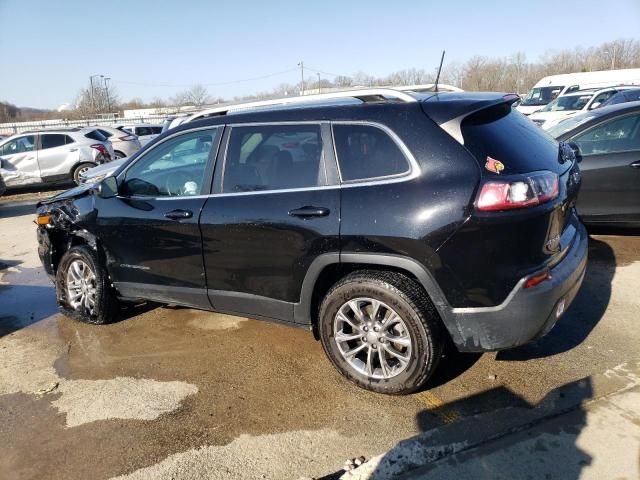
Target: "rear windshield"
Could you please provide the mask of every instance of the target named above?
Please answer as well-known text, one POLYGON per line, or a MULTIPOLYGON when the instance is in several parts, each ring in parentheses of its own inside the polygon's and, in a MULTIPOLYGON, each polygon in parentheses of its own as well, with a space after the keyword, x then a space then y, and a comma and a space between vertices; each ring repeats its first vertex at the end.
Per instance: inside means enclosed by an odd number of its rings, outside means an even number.
MULTIPOLYGON (((560 171, 560 165, 558 161, 559 150, 557 142, 531 121, 507 104, 501 104, 473 114, 465 118, 462 123, 461 128, 465 146, 476 158, 484 170, 489 158, 501 162, 504 168, 499 174, 513 174, 524 173, 541 170, 560 171)), ((492 166, 489 161, 489 172, 492 166)))
POLYGON ((107 141, 107 138, 97 130, 93 130, 85 134, 85 137, 93 140, 102 142, 107 141))

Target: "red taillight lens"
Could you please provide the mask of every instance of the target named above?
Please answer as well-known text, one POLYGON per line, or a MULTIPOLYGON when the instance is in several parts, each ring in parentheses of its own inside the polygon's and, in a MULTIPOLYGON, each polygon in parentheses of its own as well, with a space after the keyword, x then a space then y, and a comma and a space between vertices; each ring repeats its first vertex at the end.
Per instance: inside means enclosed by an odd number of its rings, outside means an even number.
POLYGON ((101 153, 103 154, 107 154, 107 150, 105 146, 101 144, 94 144, 90 146, 93 148, 97 150, 101 153))
POLYGON ((546 280, 551 278, 551 274, 549 270, 543 272, 532 276, 528 278, 524 285, 525 289, 533 287, 541 283, 546 280))
POLYGON ((538 205, 556 198, 559 192, 559 183, 558 176, 551 172, 540 172, 522 176, 516 179, 504 180, 492 180, 483 184, 477 199, 476 206, 479 211, 497 211, 524 208, 538 205))

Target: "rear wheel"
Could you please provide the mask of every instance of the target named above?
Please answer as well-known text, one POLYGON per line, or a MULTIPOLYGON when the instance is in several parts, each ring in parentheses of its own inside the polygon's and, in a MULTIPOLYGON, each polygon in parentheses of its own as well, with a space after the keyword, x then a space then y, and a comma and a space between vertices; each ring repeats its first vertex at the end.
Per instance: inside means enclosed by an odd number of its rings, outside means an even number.
POLYGON ((92 163, 81 163, 75 167, 72 173, 72 176, 75 183, 79 185, 80 183, 80 175, 84 173, 90 169, 96 166, 96 164, 92 163))
POLYGON ((110 285, 107 277, 94 250, 85 245, 70 248, 63 256, 59 264, 56 276, 56 290, 59 304, 66 315, 87 323, 98 324, 110 323, 116 315, 118 304, 114 290, 110 285))
POLYGON ((441 356, 444 342, 437 314, 425 292, 411 279, 403 275, 390 272, 360 271, 349 275, 336 284, 326 295, 320 309, 320 336, 324 350, 335 367, 347 378, 359 386, 375 392, 391 394, 407 394, 419 389, 435 370, 441 356))

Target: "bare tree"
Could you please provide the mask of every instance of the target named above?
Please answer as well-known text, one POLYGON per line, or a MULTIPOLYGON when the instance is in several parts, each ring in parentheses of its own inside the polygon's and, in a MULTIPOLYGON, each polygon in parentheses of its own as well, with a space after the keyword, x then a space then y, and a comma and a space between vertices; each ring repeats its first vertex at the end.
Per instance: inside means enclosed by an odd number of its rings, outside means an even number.
POLYGON ((198 107, 200 107, 210 102, 210 97, 206 88, 200 84, 196 84, 187 90, 180 92, 174 96, 172 102, 174 105, 181 106, 192 105, 198 107))

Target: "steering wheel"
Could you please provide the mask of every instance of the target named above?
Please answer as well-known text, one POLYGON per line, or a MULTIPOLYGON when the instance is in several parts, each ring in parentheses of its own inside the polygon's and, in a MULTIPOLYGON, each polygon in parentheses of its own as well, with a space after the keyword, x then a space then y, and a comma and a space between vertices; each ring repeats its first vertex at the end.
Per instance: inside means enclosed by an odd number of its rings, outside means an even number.
POLYGON ((176 172, 167 177, 165 184, 165 188, 167 192, 170 196, 180 196, 185 195, 185 187, 188 182, 192 182, 192 178, 187 174, 183 172, 176 172))

